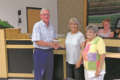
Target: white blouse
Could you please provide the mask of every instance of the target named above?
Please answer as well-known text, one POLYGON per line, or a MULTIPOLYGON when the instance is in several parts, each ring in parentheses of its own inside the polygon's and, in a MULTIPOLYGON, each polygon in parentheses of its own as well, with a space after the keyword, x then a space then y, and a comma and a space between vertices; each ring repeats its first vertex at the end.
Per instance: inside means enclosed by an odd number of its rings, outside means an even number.
POLYGON ((84 42, 85 42, 85 38, 83 34, 83 32, 82 34, 79 30, 79 32, 75 34, 71 34, 71 32, 68 32, 67 34, 65 43, 66 47, 66 61, 70 64, 74 64, 79 60, 81 49, 80 44, 84 42))

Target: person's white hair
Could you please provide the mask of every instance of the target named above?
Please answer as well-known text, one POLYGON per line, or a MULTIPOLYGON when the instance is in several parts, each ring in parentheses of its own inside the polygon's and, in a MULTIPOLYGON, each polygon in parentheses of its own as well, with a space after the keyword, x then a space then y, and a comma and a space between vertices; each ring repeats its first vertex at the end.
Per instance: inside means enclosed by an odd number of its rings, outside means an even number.
POLYGON ((98 34, 98 29, 97 25, 93 24, 89 24, 86 28, 86 32, 88 30, 93 30, 95 34, 97 32, 98 34))
POLYGON ((40 12, 41 15, 43 11, 48 10, 48 11, 50 10, 46 8, 42 8, 40 12))
POLYGON ((71 18, 68 25, 68 29, 70 29, 70 23, 73 22, 77 24, 78 25, 78 29, 80 29, 80 23, 77 18, 71 18))

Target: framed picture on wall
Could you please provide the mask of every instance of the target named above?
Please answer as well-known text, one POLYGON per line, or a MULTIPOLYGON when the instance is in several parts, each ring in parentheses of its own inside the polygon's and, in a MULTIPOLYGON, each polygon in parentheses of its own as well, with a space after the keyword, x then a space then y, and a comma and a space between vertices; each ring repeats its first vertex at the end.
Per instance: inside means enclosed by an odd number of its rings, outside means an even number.
POLYGON ((86 21, 85 25, 90 24, 95 24, 100 28, 104 27, 103 26, 103 25, 102 21, 107 18, 110 18, 111 23, 111 27, 109 28, 114 29, 120 29, 120 0, 85 0, 86 2, 85 1, 86 4, 85 9, 86 7, 85 12, 85 14, 88 16, 84 19, 86 19, 86 21))

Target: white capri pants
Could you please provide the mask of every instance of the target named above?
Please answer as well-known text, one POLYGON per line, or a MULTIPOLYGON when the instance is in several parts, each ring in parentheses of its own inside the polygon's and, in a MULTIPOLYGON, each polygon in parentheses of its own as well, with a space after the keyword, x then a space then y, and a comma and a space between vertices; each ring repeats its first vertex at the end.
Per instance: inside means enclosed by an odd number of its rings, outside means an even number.
POLYGON ((105 70, 102 70, 100 74, 101 75, 96 77, 95 74, 96 71, 90 71, 84 70, 85 72, 85 80, 104 80, 105 70))

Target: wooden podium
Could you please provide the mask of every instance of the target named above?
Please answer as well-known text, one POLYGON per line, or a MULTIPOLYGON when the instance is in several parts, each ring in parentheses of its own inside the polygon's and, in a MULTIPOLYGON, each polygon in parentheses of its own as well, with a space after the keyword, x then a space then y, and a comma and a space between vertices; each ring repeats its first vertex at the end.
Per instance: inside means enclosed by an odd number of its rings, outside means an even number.
POLYGON ((4 29, 0 29, 0 80, 7 80, 8 74, 7 76, 8 72, 8 68, 7 65, 8 67, 7 61, 7 57, 6 46, 5 33, 4 35, 5 31, 4 29))

